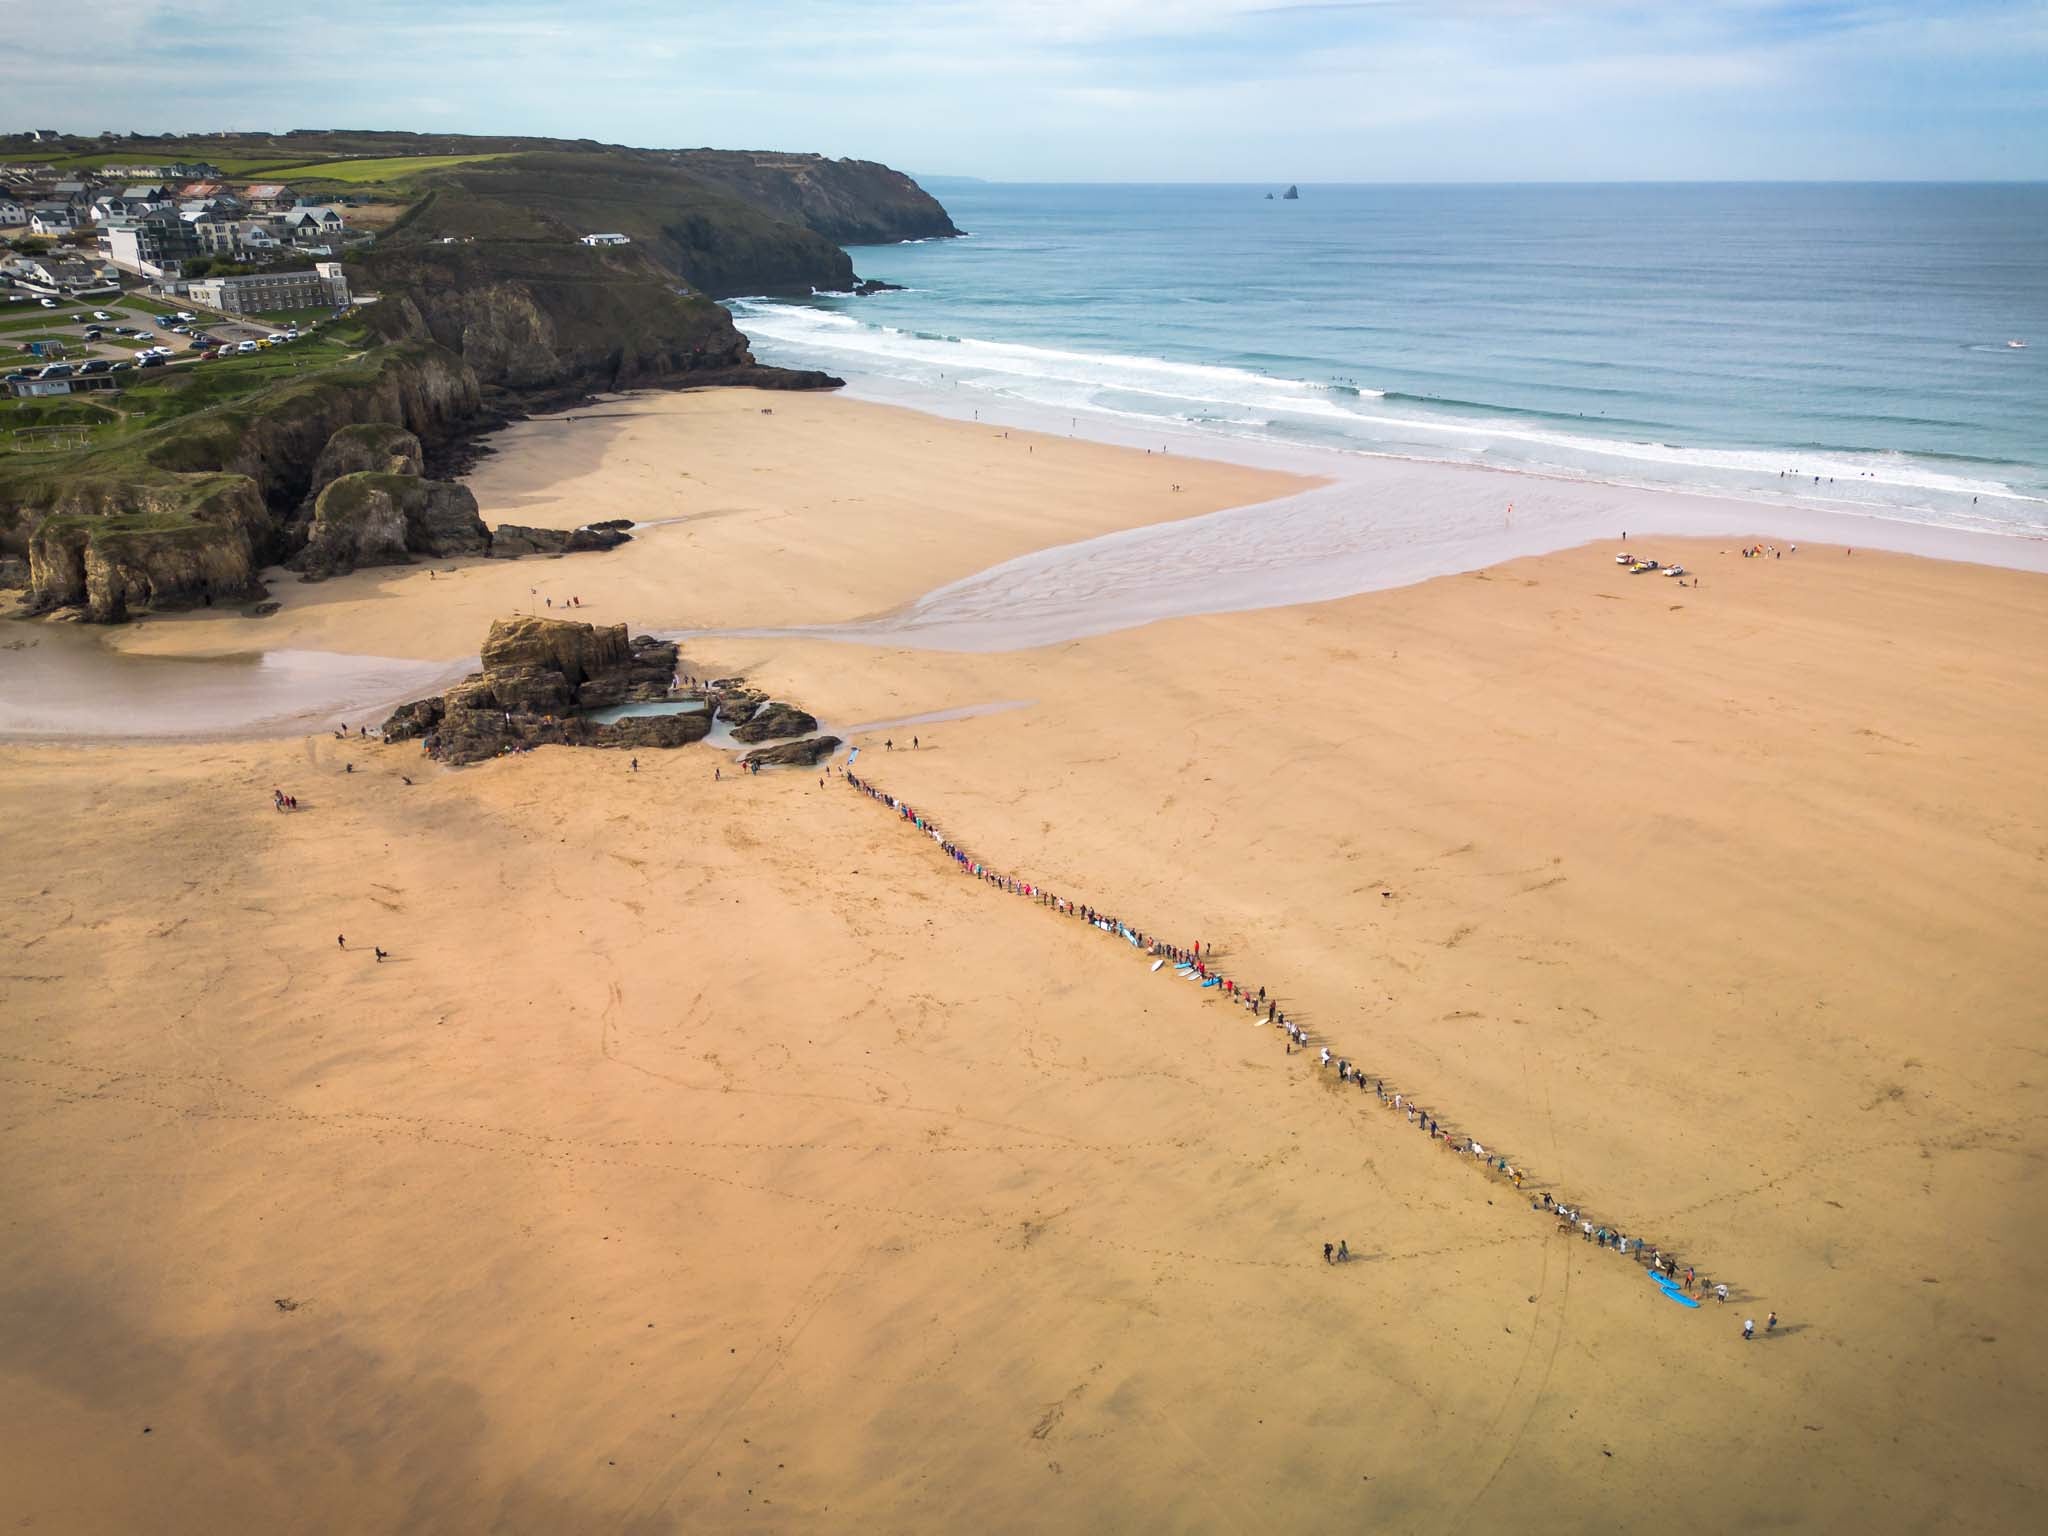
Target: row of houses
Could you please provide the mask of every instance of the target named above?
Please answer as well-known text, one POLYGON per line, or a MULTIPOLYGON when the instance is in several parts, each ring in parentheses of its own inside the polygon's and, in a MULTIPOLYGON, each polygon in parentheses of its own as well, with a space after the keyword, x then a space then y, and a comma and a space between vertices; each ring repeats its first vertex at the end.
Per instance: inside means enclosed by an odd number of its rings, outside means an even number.
POLYGON ((0 191, 0 227, 25 228, 34 235, 59 238, 96 225, 109 255, 126 270, 152 278, 180 275, 184 264, 200 256, 260 263, 294 251, 319 255, 334 254, 349 236, 345 216, 338 206, 310 203, 288 184, 272 182, 230 185, 209 165, 179 165, 160 169, 214 173, 197 179, 174 180, 163 176, 108 183, 105 178, 52 180, 30 187, 0 191))

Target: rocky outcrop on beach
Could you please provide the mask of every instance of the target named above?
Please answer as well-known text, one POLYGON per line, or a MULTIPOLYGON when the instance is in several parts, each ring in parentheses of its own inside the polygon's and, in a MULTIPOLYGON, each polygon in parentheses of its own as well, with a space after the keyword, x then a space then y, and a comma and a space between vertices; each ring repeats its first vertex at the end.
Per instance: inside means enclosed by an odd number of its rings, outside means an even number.
MULTIPOLYGON (((420 739, 437 760, 461 765, 545 744, 642 748, 671 748, 702 740, 713 728, 710 710, 635 716, 600 725, 582 712, 624 705, 672 700, 678 661, 677 645, 643 635, 631 637, 625 625, 602 626, 532 615, 493 622, 481 650, 481 669, 441 695, 400 705, 382 728, 389 741, 420 739)), ((840 744, 836 738, 804 738, 749 753, 747 761, 772 764, 820 762, 840 744)), ((747 741, 817 729, 812 716, 787 704, 768 704, 755 692, 752 705, 773 728, 747 741)))
POLYGON ((742 760, 743 765, 750 767, 794 766, 813 767, 829 758, 842 744, 841 739, 833 736, 818 736, 799 739, 757 749, 746 754, 742 760))
POLYGON ((716 719, 738 727, 748 721, 767 700, 766 694, 746 686, 738 680, 719 680, 712 683, 716 719))
POLYGON ((502 524, 491 531, 488 554, 495 558, 516 558, 526 555, 553 555, 610 550, 630 541, 632 536, 614 523, 596 524, 568 530, 502 524))
POLYGON ((732 732, 733 740, 751 744, 804 735, 817 730, 818 722, 812 715, 791 705, 780 702, 770 702, 762 706, 743 723, 736 726, 732 732))
POLYGON ((431 756, 455 764, 475 762, 513 750, 544 744, 649 747, 680 746, 703 738, 710 731, 710 716, 700 712, 633 717, 608 724, 595 723, 577 712, 626 703, 663 701, 669 697, 677 663, 677 646, 645 636, 630 637, 626 625, 600 627, 573 621, 526 616, 493 622, 481 654, 482 669, 440 696, 402 705, 384 725, 389 740, 423 739, 431 756))
POLYGON ((290 563, 303 580, 315 580, 368 566, 409 563, 417 555, 439 558, 488 553, 492 538, 478 511, 474 495, 466 486, 405 473, 360 470, 332 480, 315 499, 305 546, 290 563))

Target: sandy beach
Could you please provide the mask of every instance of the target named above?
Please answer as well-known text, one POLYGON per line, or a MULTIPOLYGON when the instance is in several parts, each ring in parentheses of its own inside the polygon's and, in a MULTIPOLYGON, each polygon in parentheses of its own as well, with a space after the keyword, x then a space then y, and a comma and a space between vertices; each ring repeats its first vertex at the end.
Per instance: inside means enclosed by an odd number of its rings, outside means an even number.
MULTIPOLYGON (((643 757, 561 749, 445 772, 408 746, 308 738, 126 747, 0 747, 0 851, 19 886, 0 923, 0 1116, 7 1153, 0 1393, 17 1428, 0 1504, 47 1530, 1144 1530, 2031 1529, 2048 1352, 2027 1265, 2047 1214, 2043 999, 2048 993, 2048 577, 1825 545, 1753 561, 1712 537, 1644 544, 1700 585, 1620 571, 1604 543, 1332 602, 1176 619, 1024 651, 965 653, 734 635, 685 648, 702 674, 740 673, 841 727, 1017 700, 1025 707, 858 734, 861 771, 992 864, 1217 957, 1341 1054, 1525 1172, 1518 1191, 1115 938, 968 877, 887 809, 814 772, 716 779, 708 747, 643 757), (1545 1192, 1672 1251, 1733 1294, 1690 1310, 1529 1205, 1545 1192)), ((1299 477, 934 420, 840 398, 637 397, 510 432, 472 480, 488 520, 568 525, 620 514, 658 524, 613 555, 375 572, 284 590, 274 619, 152 619, 120 644, 185 657, 279 645, 436 661, 471 653, 491 616, 576 594, 583 618, 644 628, 777 628, 866 618, 1035 549, 1301 492, 1299 477)))

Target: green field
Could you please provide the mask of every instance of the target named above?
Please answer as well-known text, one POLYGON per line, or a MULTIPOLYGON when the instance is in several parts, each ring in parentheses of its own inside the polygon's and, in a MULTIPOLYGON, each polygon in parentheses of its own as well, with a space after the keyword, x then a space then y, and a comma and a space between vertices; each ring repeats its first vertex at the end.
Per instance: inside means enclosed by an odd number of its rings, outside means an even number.
POLYGON ((466 155, 417 156, 370 159, 338 160, 276 168, 276 174, 293 180, 330 181, 354 184, 384 183, 422 172, 467 164, 507 158, 509 151, 466 155))
POLYGON ((39 158, 30 153, 16 156, 22 163, 50 165, 60 171, 95 171, 106 165, 151 164, 170 162, 205 163, 217 166, 226 176, 239 177, 276 167, 281 162, 277 155, 260 158, 221 156, 209 152, 202 146, 166 149, 160 147, 127 151, 118 148, 63 156, 39 158))

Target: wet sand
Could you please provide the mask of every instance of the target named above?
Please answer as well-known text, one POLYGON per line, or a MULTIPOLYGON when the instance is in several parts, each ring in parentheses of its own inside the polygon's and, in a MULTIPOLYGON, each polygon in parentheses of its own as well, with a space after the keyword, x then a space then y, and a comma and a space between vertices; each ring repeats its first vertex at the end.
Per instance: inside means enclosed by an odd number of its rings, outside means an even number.
MULTIPOLYGON (((1344 1053, 1529 1170, 1518 1197, 1116 941, 953 873, 934 847, 870 802, 798 772, 713 783, 710 754, 541 753, 445 774, 406 748, 311 739, 198 747, 0 748, 0 857, 28 876, 0 926, 11 1263, 0 1313, 0 1393, 20 1410, 7 1505, 54 1529, 994 1529, 2027 1529, 2037 1507, 2048 1345, 2026 1263, 2047 1211, 2043 1088, 2048 608, 2038 576, 1840 550, 1745 562, 1719 542, 1657 542, 1705 584, 1628 576, 1593 548, 1314 606, 1192 617, 1011 654, 898 650, 775 636, 707 638, 687 654, 705 672, 742 670, 833 720, 897 721, 1003 700, 1026 705, 916 725, 916 753, 866 743, 859 765, 992 862, 1222 956, 1344 1053), (1542 1189, 1675 1250, 1736 1296, 1691 1312, 1525 1206, 1542 1189), (1776 1309, 1787 1327, 1744 1346, 1738 1323, 1776 1309), (1343 1237, 1361 1261, 1327 1268, 1320 1243, 1343 1237)), ((833 537, 834 510, 807 502, 784 519, 820 590, 766 599, 752 533, 739 572, 701 552, 701 583, 743 613, 828 621, 906 600, 894 544, 833 537)), ((994 513, 986 559, 920 557, 946 581, 1018 552, 1026 531, 994 513)), ((762 457, 764 506, 817 471, 762 457)), ((934 536, 973 544, 972 499, 934 536)))

